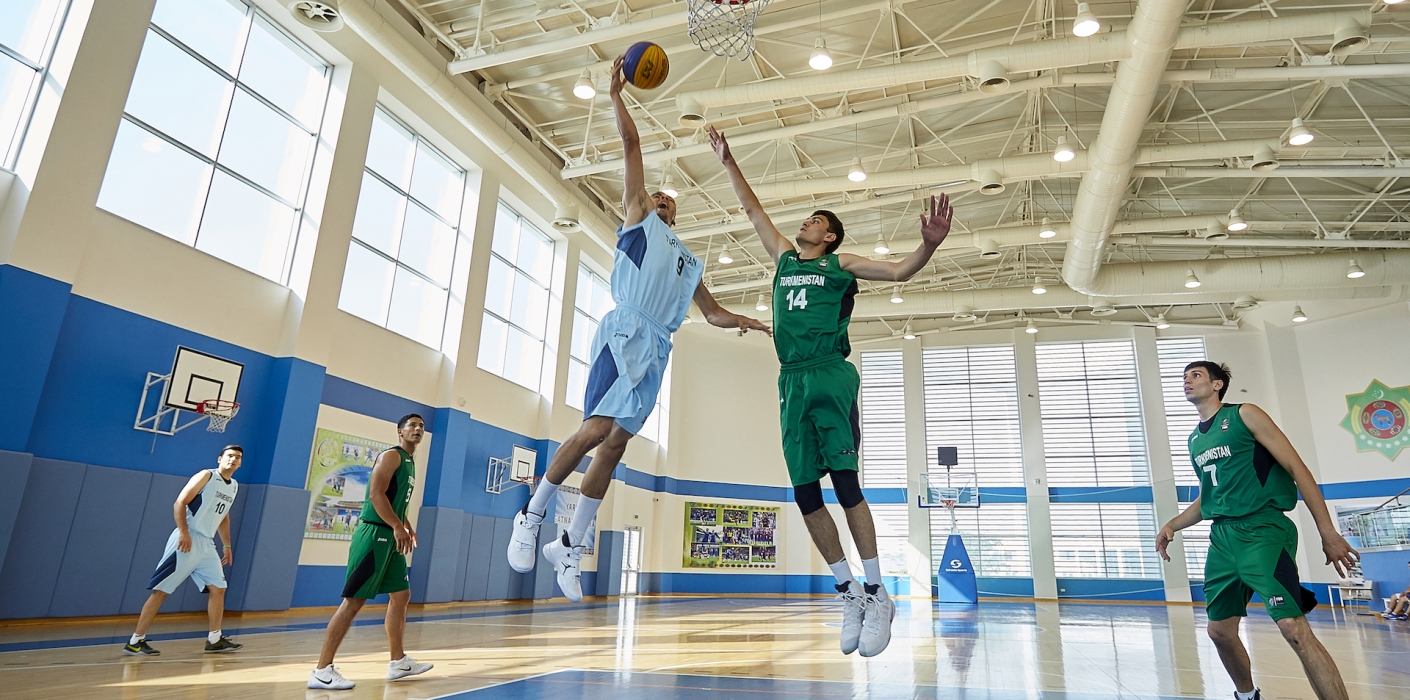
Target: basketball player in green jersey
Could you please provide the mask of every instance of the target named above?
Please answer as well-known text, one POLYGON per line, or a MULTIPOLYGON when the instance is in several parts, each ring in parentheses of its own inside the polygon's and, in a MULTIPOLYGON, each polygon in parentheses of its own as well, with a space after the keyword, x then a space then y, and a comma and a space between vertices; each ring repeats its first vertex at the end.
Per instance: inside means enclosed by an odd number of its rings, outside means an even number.
POLYGON ((412 455, 424 436, 425 422, 419 415, 409 414, 398 421, 399 446, 379 454, 370 476, 364 506, 351 544, 342 603, 329 622, 319 660, 307 683, 310 689, 341 690, 354 688, 355 683, 343 677, 332 664, 336 652, 356 615, 370 598, 386 592, 390 598, 385 620, 390 656, 386 678, 392 680, 423 673, 431 669, 433 664, 419 662, 405 654, 402 646, 406 613, 410 595, 406 556, 416 547, 416 535, 406 516, 415 483, 415 466, 412 455))
POLYGON ((794 242, 779 233, 734 161, 724 136, 711 127, 710 140, 754 229, 776 265, 773 285, 774 341, 781 368, 779 386, 783 449, 795 497, 812 539, 838 581, 836 588, 844 604, 841 649, 847 655, 858 649, 863 657, 877 656, 889 644, 895 607, 882 583, 874 523, 858 481, 858 450, 860 446, 857 401, 860 383, 857 369, 845 359, 850 353, 848 331, 858 279, 894 282, 907 281, 924 267, 950 231, 952 210, 945 195, 930 200, 928 214, 921 214, 921 245, 899 263, 835 253, 845 237, 842 223, 831 211, 819 210, 803 220, 794 242), (867 583, 864 587, 853 578, 834 521, 824 507, 821 478, 829 477, 862 561, 867 583))
POLYGON ((1299 492, 1316 522, 1327 562, 1344 578, 1360 556, 1339 533, 1314 478, 1285 435, 1264 411, 1254 404, 1222 404, 1231 381, 1228 367, 1205 360, 1188 364, 1184 374, 1185 398, 1196 406, 1202 420, 1189 437, 1189 452, 1201 485, 1198 499, 1159 531, 1155 548, 1169 562, 1167 548, 1176 532, 1206 519, 1213 519, 1205 575, 1205 593, 1209 633, 1236 688, 1236 700, 1262 700, 1254 683, 1249 656, 1238 635, 1240 622, 1254 593, 1258 594, 1283 635, 1299 657, 1319 700, 1347 700, 1347 691, 1333 659, 1313 633, 1304 615, 1317 604, 1314 595, 1300 584, 1295 557, 1299 533, 1285 513, 1297 505, 1299 492))

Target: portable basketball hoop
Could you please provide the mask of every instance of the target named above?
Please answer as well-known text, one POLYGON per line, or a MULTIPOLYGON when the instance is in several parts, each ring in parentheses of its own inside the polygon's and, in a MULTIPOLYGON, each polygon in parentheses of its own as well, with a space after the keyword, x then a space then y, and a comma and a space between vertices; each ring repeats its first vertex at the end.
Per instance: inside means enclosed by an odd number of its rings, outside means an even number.
POLYGON ((750 57, 754 51, 755 43, 754 26, 758 17, 768 5, 769 0, 687 0, 688 22, 688 36, 701 49, 723 57, 735 57, 742 61, 750 57))
POLYGON ((234 401, 215 399, 201 401, 196 412, 208 417, 207 431, 219 433, 225 432, 226 427, 230 420, 238 413, 240 405, 234 401))

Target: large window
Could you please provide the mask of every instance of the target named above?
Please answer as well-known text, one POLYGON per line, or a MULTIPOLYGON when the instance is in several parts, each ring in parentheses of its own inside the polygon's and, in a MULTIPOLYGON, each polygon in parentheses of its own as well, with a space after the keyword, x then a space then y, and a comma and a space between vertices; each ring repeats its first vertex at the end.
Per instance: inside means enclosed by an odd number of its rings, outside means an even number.
POLYGON ((608 281, 591 271, 588 267, 580 265, 578 275, 567 382, 566 404, 582 411, 587 377, 590 369, 592 342, 601 319, 614 306, 608 281))
POLYGON ((282 284, 288 280, 328 89, 329 65, 241 0, 160 0, 157 4, 131 87, 97 205, 108 211, 282 284))
MULTIPOLYGON (((1202 521, 1179 532, 1184 546, 1188 578, 1192 580, 1203 580, 1210 541, 1211 521, 1202 521)), ((1191 502, 1180 501, 1179 508, 1181 512, 1190 506, 1191 502)))
POLYGON ((860 357, 861 375, 860 405, 862 437, 862 485, 869 488, 884 487, 903 488, 907 487, 904 376, 901 351, 862 352, 860 357))
POLYGON ((1154 549, 1155 529, 1153 505, 1142 503, 1052 503, 1050 508, 1056 577, 1062 578, 1157 579, 1161 577, 1158 556, 1154 549))
POLYGON ((469 236, 460 230, 465 188, 465 172, 380 107, 375 114, 339 304, 341 309, 454 356, 458 346, 471 251, 469 236))
POLYGON ((1190 363, 1205 359, 1205 345, 1202 337, 1160 339, 1156 341, 1168 436, 1172 457, 1175 485, 1180 486, 1199 486, 1199 481, 1192 465, 1188 448, 1188 438, 1200 421, 1197 408, 1185 398, 1183 391, 1184 367, 1190 363))
POLYGON ((31 120, 40 101, 44 84, 70 0, 6 0, 0 3, 0 167, 14 168, 31 120))
POLYGON ((671 371, 671 361, 668 357, 667 364, 663 371, 662 383, 657 395, 653 411, 647 418, 639 435, 647 439, 655 441, 662 447, 667 447, 668 441, 671 371))
POLYGON ((548 341, 556 319, 552 319, 555 248, 553 240, 513 210, 501 203, 497 211, 478 360, 478 367, 550 397, 556 354, 548 341))
POLYGON ((1041 413, 1048 481, 1051 487, 1121 487, 1150 485, 1150 475, 1143 429, 1134 348, 1129 340, 1039 344, 1036 348, 1041 413))
MULTIPOLYGON (((976 575, 984 577, 1032 577, 1032 571, 1026 507, 1026 503, 982 503, 979 509, 955 509, 957 532, 962 535, 976 575)), ((931 555, 933 564, 941 562, 950 532, 950 514, 946 509, 930 509, 931 555)))

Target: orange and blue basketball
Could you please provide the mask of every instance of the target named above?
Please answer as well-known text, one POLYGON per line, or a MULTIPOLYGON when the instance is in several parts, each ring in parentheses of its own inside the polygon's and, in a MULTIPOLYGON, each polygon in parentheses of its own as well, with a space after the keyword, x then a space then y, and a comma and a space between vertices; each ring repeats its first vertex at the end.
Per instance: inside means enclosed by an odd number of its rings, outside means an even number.
POLYGON ((634 43, 626 52, 623 68, 625 78, 638 88, 649 90, 659 87, 667 77, 669 69, 669 60, 665 51, 657 44, 647 41, 634 43))

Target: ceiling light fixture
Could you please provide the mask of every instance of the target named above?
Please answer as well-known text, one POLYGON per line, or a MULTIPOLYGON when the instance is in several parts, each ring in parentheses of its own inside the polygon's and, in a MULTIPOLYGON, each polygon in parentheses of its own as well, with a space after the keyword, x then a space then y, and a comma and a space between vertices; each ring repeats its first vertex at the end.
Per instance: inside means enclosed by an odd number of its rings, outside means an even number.
POLYGON ((867 179, 867 175, 859 157, 854 157, 850 168, 846 177, 852 182, 861 182, 867 179))
POLYGON ((1238 208, 1230 209, 1228 221, 1226 225, 1227 230, 1231 232, 1238 232, 1248 229, 1248 224, 1242 217, 1238 208))
POLYGON ((1034 295, 1040 295, 1045 294, 1048 290, 1043 284, 1040 278, 1035 278, 1035 283, 1031 290, 1034 295))
POLYGON ((1355 259, 1350 259, 1349 266, 1346 275, 1347 278, 1352 279, 1358 279, 1365 276, 1365 271, 1360 267, 1355 259))
POLYGON ((890 249, 883 237, 879 234, 874 248, 874 252, 879 255, 886 255, 890 253, 890 249))
POLYGON ((1041 239, 1051 239, 1057 235, 1057 231, 1051 224, 1048 218, 1044 216, 1041 220, 1040 230, 1038 234, 1041 239))
POLYGON ((1192 289, 1200 287, 1202 283, 1201 282, 1192 269, 1187 270, 1187 275, 1184 282, 1184 287, 1188 289, 1192 289))
POLYGON ((1202 238, 1206 241, 1224 241, 1230 237, 1226 231, 1216 223, 1210 224, 1202 235, 1202 238))
POLYGON ((1301 118, 1294 118, 1288 136, 1288 144, 1296 146, 1300 146, 1308 144, 1314 140, 1315 136, 1305 125, 1301 118))
POLYGON ((1088 2, 1079 2, 1077 6, 1077 11, 1072 28, 1073 34, 1078 37, 1090 37, 1099 31, 1101 26, 1099 20, 1091 11, 1088 2))
POLYGON ((896 304, 903 303, 904 299, 901 295, 899 286, 893 288, 893 293, 890 299, 891 303, 896 304))
POLYGON ((912 331, 909 323, 907 323, 904 328, 903 335, 904 340, 913 340, 916 338, 916 334, 912 331))
POLYGON ((1033 321, 1029 320, 1026 325, 1025 332, 1029 334, 1036 334, 1039 330, 1033 321))
POLYGON ((674 185, 673 177, 668 173, 665 177, 660 192, 675 200, 680 195, 674 185))
POLYGON ((583 69, 572 90, 575 97, 584 100, 589 100, 594 99, 597 94, 597 89, 593 82, 587 69, 583 69))
POLYGON ((1154 324, 1156 329, 1163 330, 1170 328, 1171 324, 1166 319, 1164 314, 1159 314, 1151 319, 1154 324))
POLYGON ((1299 306, 1301 305, 1295 305, 1291 320, 1295 323, 1301 323, 1307 321, 1308 317, 1299 306))
POLYGON ((815 40, 814 48, 809 59, 808 63, 811 68, 818 71, 824 71, 830 68, 833 64, 833 60, 826 46, 823 38, 820 37, 815 40))
POLYGON ((767 303, 766 298, 764 294, 759 294, 755 309, 761 312, 770 310, 767 303))
POLYGON ((974 321, 977 317, 972 307, 961 304, 956 306, 952 319, 956 321, 974 321))
POLYGON ((727 265, 735 262, 729 252, 729 247, 727 244, 721 251, 720 255, 717 259, 720 264, 727 265))
POLYGON ((1250 163, 1250 170, 1257 172, 1267 172, 1277 169, 1280 165, 1273 153, 1272 148, 1266 145, 1259 145, 1255 150, 1250 163))
POLYGON ((1065 134, 1058 137, 1057 143, 1053 155, 1053 159, 1058 162, 1063 163, 1071 161, 1075 158, 1075 152, 1068 142, 1065 134))
POLYGON ((1110 302, 1102 301, 1096 303, 1090 312, 1093 317, 1104 317, 1113 315, 1117 313, 1117 310, 1110 302))
POLYGON ((1236 310, 1251 310, 1259 307, 1259 300, 1249 295, 1243 295, 1238 297, 1232 305, 1232 308, 1236 310))

